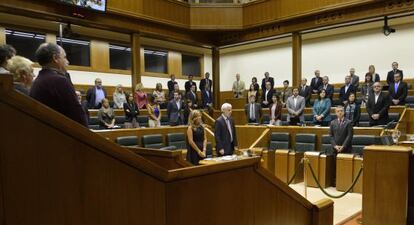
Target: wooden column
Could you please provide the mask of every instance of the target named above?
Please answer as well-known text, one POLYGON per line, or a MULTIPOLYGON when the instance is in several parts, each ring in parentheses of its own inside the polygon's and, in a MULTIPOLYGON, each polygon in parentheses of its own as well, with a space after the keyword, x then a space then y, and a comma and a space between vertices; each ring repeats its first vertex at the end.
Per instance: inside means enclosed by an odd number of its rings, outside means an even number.
POLYGON ((409 172, 410 157, 412 154, 412 148, 399 146, 369 146, 364 149, 364 168, 363 191, 363 225, 407 225, 408 210, 409 172))
POLYGON ((136 33, 135 33, 131 35, 131 39, 132 47, 131 45, 132 57, 132 77, 131 82, 132 80, 131 86, 132 84, 132 89, 133 91, 136 85, 137 84, 141 82, 141 53, 140 48, 141 50, 141 45, 140 34, 136 33))
POLYGON ((292 86, 295 87, 299 86, 301 82, 302 76, 302 37, 300 33, 296 32, 292 34, 292 86))
POLYGON ((221 106, 220 97, 221 93, 220 92, 220 55, 219 50, 217 47, 213 47, 212 50, 212 74, 213 88, 214 104, 214 108, 218 110, 219 110, 221 106))
POLYGON ((5 44, 6 44, 6 38, 5 29, 4 27, 0 27, 0 45, 5 44))

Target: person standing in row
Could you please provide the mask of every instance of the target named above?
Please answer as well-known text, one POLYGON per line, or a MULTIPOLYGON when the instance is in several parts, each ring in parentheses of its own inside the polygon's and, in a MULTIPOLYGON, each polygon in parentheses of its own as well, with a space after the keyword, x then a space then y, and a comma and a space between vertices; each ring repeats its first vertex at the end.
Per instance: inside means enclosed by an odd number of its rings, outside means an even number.
POLYGON ((202 123, 202 117, 200 111, 194 110, 190 113, 189 120, 189 125, 187 129, 187 151, 186 160, 194 165, 199 165, 199 161, 206 157, 207 143, 207 138, 206 133, 204 127, 202 123))
POLYGON ((218 156, 231 155, 238 150, 238 145, 235 124, 231 117, 232 111, 232 106, 228 103, 224 103, 221 108, 222 115, 216 120, 215 127, 215 132, 216 150, 218 156))
POLYGON ((236 98, 243 98, 245 90, 245 85, 244 81, 241 81, 240 78, 240 74, 236 74, 236 81, 234 81, 232 88, 233 94, 235 99, 236 98))

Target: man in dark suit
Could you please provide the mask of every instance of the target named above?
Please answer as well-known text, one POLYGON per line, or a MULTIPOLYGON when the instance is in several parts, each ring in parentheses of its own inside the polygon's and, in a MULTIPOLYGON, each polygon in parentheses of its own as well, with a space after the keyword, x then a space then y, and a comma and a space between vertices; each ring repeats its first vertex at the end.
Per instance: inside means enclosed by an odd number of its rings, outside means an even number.
POLYGON ((397 73, 399 73, 401 77, 401 82, 403 79, 403 71, 398 69, 398 64, 397 62, 393 62, 392 65, 392 70, 388 72, 387 78, 387 82, 391 87, 391 85, 394 81, 394 75, 397 73))
POLYGON ((352 144, 353 130, 352 121, 348 120, 344 117, 344 109, 342 106, 338 106, 335 110, 337 118, 330 123, 330 132, 329 132, 331 139, 331 144, 334 151, 334 156, 338 153, 350 153, 352 149, 352 144))
POLYGON ((182 125, 184 120, 183 119, 182 109, 183 107, 183 103, 181 100, 181 96, 179 92, 174 92, 174 99, 173 99, 168 102, 167 109, 167 113, 169 120, 170 125, 173 126, 182 125))
POLYGON ((222 114, 215 122, 215 132, 216 150, 218 156, 228 155, 232 155, 236 149, 238 151, 238 145, 236 131, 234 122, 232 118, 231 119, 232 107, 230 103, 224 103, 221 108, 222 114))
POLYGON ((383 93, 382 92, 382 86, 380 82, 377 82, 373 84, 373 92, 370 93, 368 97, 367 106, 366 104, 366 109, 370 118, 370 126, 382 125, 386 125, 388 122, 388 110, 390 105, 390 101, 389 96, 383 93))
POLYGON ((332 104, 332 100, 334 92, 334 86, 330 84, 329 85, 329 80, 328 76, 324 76, 322 79, 323 82, 321 86, 320 85, 319 93, 322 89, 325 90, 326 94, 326 98, 329 98, 331 101, 332 104))
POLYGON ((265 92, 266 88, 266 83, 269 82, 270 82, 271 85, 271 89, 275 88, 274 87, 274 78, 272 77, 270 77, 269 72, 265 72, 264 76, 266 77, 262 79, 262 83, 261 86, 263 93, 265 92))
POLYGON ((408 90, 407 84, 406 83, 401 81, 402 78, 400 74, 398 72, 394 74, 394 82, 389 85, 389 94, 391 101, 391 105, 405 105, 405 100, 407 96, 408 90))
POLYGON ((172 95, 173 95, 174 89, 174 85, 178 83, 175 80, 175 76, 176 75, 172 74, 170 76, 171 81, 170 79, 167 83, 167 84, 169 92, 169 96, 172 95))
POLYGON ((315 70, 314 75, 315 73, 315 77, 312 78, 310 86, 313 94, 314 92, 315 94, 319 92, 319 89, 322 84, 322 78, 320 76, 320 72, 319 70, 315 70))
POLYGON ((210 110, 213 110, 212 106, 213 104, 213 97, 211 92, 209 88, 205 88, 201 93, 202 101, 202 108, 207 109, 210 113, 210 110))
POLYGON ((299 95, 305 98, 305 101, 306 107, 310 107, 311 106, 310 101, 311 96, 312 92, 310 86, 307 85, 307 79, 305 78, 304 77, 301 81, 301 86, 299 88, 299 95))
POLYGON ((267 108, 273 103, 272 98, 272 97, 275 92, 273 88, 271 88, 271 83, 269 80, 266 84, 266 87, 264 91, 263 90, 262 99, 262 108, 267 108))
POLYGON ((66 67, 70 64, 66 58, 66 54, 63 48, 53 43, 45 43, 40 45, 35 54, 38 63, 43 67, 33 84, 30 91, 30 96, 36 100, 44 104, 71 119, 85 126, 88 126, 86 115, 79 101, 72 84, 65 76, 66 67))
POLYGON ((350 71, 350 80, 351 78, 350 82, 353 86, 356 92, 358 90, 359 84, 359 75, 358 77, 355 73, 355 68, 351 68, 350 71))
POLYGON ((262 115, 262 109, 260 104, 258 103, 256 103, 256 97, 255 95, 251 95, 250 97, 249 95, 249 103, 245 105, 245 112, 248 124, 249 123, 260 123, 260 119, 262 115))
POLYGON ((186 93, 190 91, 192 86, 194 85, 195 87, 195 93, 197 90, 197 86, 195 82, 193 80, 193 75, 189 75, 188 77, 188 81, 185 82, 185 91, 186 93))
POLYGON ((209 89, 211 92, 212 81, 210 78, 209 80, 210 74, 209 72, 206 72, 204 76, 204 79, 201 80, 199 86, 200 91, 203 91, 205 89, 209 89))
POLYGON ((191 101, 193 106, 195 109, 198 108, 198 98, 196 92, 196 85, 195 85, 191 86, 191 87, 190 91, 186 93, 186 99, 191 101))
POLYGON ((354 87, 351 83, 351 76, 349 75, 348 74, 345 78, 345 85, 341 87, 339 95, 339 98, 342 104, 345 105, 347 104, 349 96, 351 93, 355 93, 356 91, 354 87))
POLYGON ((107 93, 105 89, 102 86, 102 81, 100 78, 96 78, 95 81, 95 86, 88 89, 87 91, 86 100, 88 101, 88 105, 89 109, 97 109, 101 108, 101 104, 102 100, 103 99, 107 97, 107 93))

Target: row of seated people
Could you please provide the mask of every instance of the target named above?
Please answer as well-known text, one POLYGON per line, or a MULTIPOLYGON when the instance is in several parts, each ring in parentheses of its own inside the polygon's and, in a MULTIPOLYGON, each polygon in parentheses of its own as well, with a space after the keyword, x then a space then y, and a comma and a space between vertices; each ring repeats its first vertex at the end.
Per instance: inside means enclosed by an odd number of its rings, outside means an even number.
MULTIPOLYGON (((168 93, 166 94, 161 83, 157 83, 155 90, 151 93, 147 93, 144 91, 144 87, 142 83, 138 83, 135 88, 134 92, 132 95, 125 92, 121 84, 117 86, 112 96, 111 107, 118 109, 124 109, 124 104, 128 102, 128 95, 133 96, 133 99, 139 109, 146 109, 151 97, 163 109, 167 109, 168 102, 174 99, 174 93, 178 92, 181 96, 187 100, 192 101, 194 108, 211 108, 212 106, 213 100, 211 88, 212 82, 209 78, 209 73, 206 73, 201 81, 199 86, 201 93, 201 100, 197 92, 197 85, 193 80, 193 75, 188 76, 189 80, 185 84, 185 92, 180 91, 179 85, 175 80, 175 75, 171 75, 171 79, 168 83, 168 93)), ((102 80, 99 78, 95 78, 95 85, 87 90, 86 95, 86 104, 89 109, 101 109, 101 100, 108 97, 107 92, 105 88, 102 84, 102 80)))
MULTIPOLYGON (((262 121, 271 125, 281 125, 285 122, 291 125, 305 124, 310 121, 313 125, 327 126, 335 118, 330 113, 332 105, 331 100, 327 97, 327 93, 325 89, 320 90, 318 98, 313 105, 312 115, 305 115, 304 112, 306 104, 306 99, 299 95, 299 88, 293 88, 293 94, 284 102, 281 101, 281 96, 277 94, 273 95, 267 107, 269 111, 268 119, 262 119, 262 109, 263 105, 255 102, 256 95, 250 95, 250 101, 245 107, 246 118, 248 123, 259 123, 262 121), (288 112, 287 115, 282 115, 282 107, 286 107, 288 112)), ((390 120, 390 116, 388 112, 390 105, 403 101, 403 98, 397 99, 393 98, 388 94, 382 91, 381 83, 377 82, 373 85, 373 89, 369 94, 365 106, 367 110, 367 114, 361 114, 361 102, 357 101, 355 92, 351 92, 344 101, 345 118, 352 121, 353 126, 366 125, 365 122, 369 122, 369 126, 382 125, 386 125, 390 120)), ((399 116, 392 115, 391 121, 397 122, 399 116)))

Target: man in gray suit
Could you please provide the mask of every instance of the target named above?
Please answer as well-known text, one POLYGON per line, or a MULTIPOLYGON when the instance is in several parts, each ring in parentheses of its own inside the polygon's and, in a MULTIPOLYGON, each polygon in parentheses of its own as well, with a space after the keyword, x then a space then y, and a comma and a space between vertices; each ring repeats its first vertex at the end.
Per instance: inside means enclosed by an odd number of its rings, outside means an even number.
POLYGON ((262 114, 262 109, 260 104, 258 103, 256 103, 255 95, 251 95, 250 97, 249 95, 249 103, 245 105, 245 110, 246 116, 248 123, 260 123, 260 119, 262 114))
POLYGON ((182 125, 184 120, 183 121, 183 116, 182 112, 183 104, 181 100, 181 96, 179 92, 174 92, 174 98, 171 100, 169 102, 167 106, 167 113, 169 120, 170 125, 173 126, 182 125))
POLYGON ((351 68, 350 71, 351 83, 355 89, 355 91, 357 91, 359 86, 359 75, 358 77, 355 73, 355 69, 353 68, 351 68))
POLYGON ((304 122, 304 116, 305 102, 305 98, 299 95, 299 90, 297 87, 293 88, 293 95, 288 98, 286 106, 288 110, 287 122, 289 122, 289 125, 297 125, 298 123, 303 124, 304 122))
POLYGON ((352 144, 353 130, 352 121, 348 120, 344 117, 344 110, 343 106, 338 106, 335 110, 337 118, 338 119, 332 120, 330 126, 330 130, 331 144, 334 151, 334 156, 338 153, 350 153, 352 149, 352 144))

